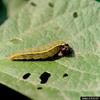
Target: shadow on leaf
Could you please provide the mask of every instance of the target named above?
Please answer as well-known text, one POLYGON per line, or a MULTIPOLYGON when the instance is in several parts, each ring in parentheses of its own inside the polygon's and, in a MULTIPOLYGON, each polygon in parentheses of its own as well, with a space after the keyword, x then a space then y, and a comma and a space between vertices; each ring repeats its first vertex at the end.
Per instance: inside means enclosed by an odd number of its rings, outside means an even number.
POLYGON ((7 100, 5 99, 12 100, 21 100, 19 99, 24 100, 31 100, 31 99, 25 96, 20 93, 19 93, 8 87, 4 85, 0 84, 0 98, 2 98, 2 100, 7 100))

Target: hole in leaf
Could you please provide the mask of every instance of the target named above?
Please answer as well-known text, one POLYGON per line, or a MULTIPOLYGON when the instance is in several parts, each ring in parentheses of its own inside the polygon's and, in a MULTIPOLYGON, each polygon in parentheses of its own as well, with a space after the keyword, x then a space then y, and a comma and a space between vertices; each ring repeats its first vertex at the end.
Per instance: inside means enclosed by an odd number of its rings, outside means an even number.
POLYGON ((63 78, 68 76, 68 74, 66 72, 63 76, 63 78))
POLYGON ((51 2, 50 2, 47 4, 51 7, 54 7, 54 4, 51 2))
POLYGON ((29 73, 27 73, 23 75, 23 79, 27 79, 31 74, 29 73))
POLYGON ((46 83, 51 75, 49 74, 51 73, 45 72, 43 73, 42 73, 40 77, 41 81, 40 83, 42 84, 46 83))
POLYGON ((95 1, 100 2, 100 0, 97 0, 95 1))
POLYGON ((30 4, 35 7, 36 6, 38 6, 33 2, 30 3, 30 4))
POLYGON ((8 13, 7 8, 4 2, 4 0, 0 0, 0 25, 2 25, 8 18, 8 13))
POLYGON ((74 12, 73 15, 74 18, 77 18, 78 16, 77 12, 74 12))
POLYGON ((40 90, 43 88, 41 87, 36 88, 39 90, 40 90))

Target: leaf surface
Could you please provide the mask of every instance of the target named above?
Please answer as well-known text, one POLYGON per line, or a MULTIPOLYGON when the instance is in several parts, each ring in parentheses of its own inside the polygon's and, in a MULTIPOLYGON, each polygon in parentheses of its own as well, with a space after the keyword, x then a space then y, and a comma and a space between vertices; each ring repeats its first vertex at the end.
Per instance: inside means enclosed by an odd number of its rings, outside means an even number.
POLYGON ((17 9, 15 13, 13 13, 15 9, 12 9, 13 16, 9 17, 0 27, 0 83, 4 84, 34 100, 79 100, 81 96, 96 96, 100 95, 100 8, 100 3, 94 0, 43 0, 45 1, 39 0, 34 0, 28 1, 30 0, 24 1, 20 5, 20 9, 17 9), (54 61, 11 61, 9 58, 10 55, 15 52, 21 50, 28 48, 38 47, 48 43, 51 41, 58 40, 63 40, 67 43, 74 49, 75 53, 75 57, 65 57, 58 59, 54 61), (40 75, 47 71, 51 75, 48 80, 45 84, 41 84, 40 75), (30 75, 27 79, 23 79, 23 77, 26 73, 30 73, 30 75), (67 73, 68 74, 67 78, 62 76, 67 73), (41 88, 43 89, 38 89, 41 88))

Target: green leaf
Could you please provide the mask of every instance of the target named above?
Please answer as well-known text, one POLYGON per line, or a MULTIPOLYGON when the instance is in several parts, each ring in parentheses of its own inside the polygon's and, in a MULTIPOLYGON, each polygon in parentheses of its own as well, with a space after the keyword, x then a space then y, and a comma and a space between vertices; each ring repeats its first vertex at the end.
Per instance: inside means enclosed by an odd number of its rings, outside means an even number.
POLYGON ((0 83, 1 83, 19 92, 32 99, 37 100, 80 100, 80 96, 100 96, 100 9, 97 9, 100 7, 100 3, 95 0, 43 0, 45 1, 39 0, 26 0, 22 2, 17 1, 13 4, 19 5, 20 3, 20 7, 15 5, 15 9, 12 9, 11 13, 14 16, 9 17, 0 27, 0 83), (58 40, 63 40, 67 43, 74 49, 75 53, 75 57, 63 57, 54 61, 11 61, 9 58, 10 55, 15 52, 27 48, 37 47, 46 44, 51 41, 58 40), (45 71, 51 75, 48 80, 45 84, 41 84, 41 80, 40 77, 45 71), (30 75, 29 77, 25 74, 29 73, 30 75), (69 76, 64 77, 64 74, 66 74, 69 76), (22 78, 26 75, 27 79, 22 78))

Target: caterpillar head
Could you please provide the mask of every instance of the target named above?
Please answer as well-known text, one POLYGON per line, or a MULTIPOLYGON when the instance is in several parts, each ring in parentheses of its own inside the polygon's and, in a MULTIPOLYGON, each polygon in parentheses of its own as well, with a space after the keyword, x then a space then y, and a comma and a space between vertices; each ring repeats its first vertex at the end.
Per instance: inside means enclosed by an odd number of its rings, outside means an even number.
POLYGON ((74 54, 74 50, 68 45, 70 44, 66 44, 65 42, 65 44, 61 46, 60 51, 58 54, 58 56, 73 56, 74 54))

